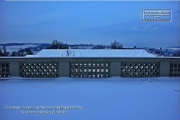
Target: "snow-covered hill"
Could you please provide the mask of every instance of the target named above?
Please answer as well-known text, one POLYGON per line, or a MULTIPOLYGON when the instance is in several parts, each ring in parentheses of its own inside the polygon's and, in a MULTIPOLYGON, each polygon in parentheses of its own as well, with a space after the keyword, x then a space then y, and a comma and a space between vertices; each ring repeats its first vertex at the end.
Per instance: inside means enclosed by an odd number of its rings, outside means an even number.
POLYGON ((34 53, 36 53, 42 49, 46 48, 50 46, 50 44, 44 43, 7 43, 3 44, 0 44, 0 48, 1 48, 5 47, 8 53, 9 51, 10 55, 13 51, 17 52, 21 49, 22 50, 26 48, 30 48, 33 52, 34 53))
POLYGON ((6 48, 8 52, 11 52, 16 51, 16 53, 19 49, 23 49, 31 47, 36 47, 40 45, 37 44, 26 44, 22 45, 18 45, 8 46, 6 48))

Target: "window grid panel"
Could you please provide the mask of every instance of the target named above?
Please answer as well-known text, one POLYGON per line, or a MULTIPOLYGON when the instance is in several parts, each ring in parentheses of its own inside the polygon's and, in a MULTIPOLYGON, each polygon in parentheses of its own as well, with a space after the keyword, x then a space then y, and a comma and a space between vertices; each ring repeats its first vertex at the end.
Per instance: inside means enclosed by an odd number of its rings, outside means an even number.
POLYGON ((173 76, 171 77, 176 76, 180 76, 180 63, 170 63, 170 76, 173 76))
POLYGON ((33 62, 34 63, 27 62, 23 62, 25 63, 20 63, 20 75, 21 77, 34 78, 54 78, 59 76, 59 67, 58 63, 54 62, 45 62, 41 63, 37 62, 39 63, 33 62))
POLYGON ((10 64, 5 62, 5 63, 0 62, 0 78, 10 77, 10 71, 9 73, 10 70, 10 66, 9 68, 10 64))
POLYGON ((121 77, 158 77, 159 75, 159 63, 134 63, 128 62, 125 62, 121 63, 121 77))
POLYGON ((71 64, 70 62, 70 77, 75 77, 90 78, 96 78, 107 77, 111 76, 109 74, 109 63, 104 63, 88 62, 76 63, 72 62, 71 64))

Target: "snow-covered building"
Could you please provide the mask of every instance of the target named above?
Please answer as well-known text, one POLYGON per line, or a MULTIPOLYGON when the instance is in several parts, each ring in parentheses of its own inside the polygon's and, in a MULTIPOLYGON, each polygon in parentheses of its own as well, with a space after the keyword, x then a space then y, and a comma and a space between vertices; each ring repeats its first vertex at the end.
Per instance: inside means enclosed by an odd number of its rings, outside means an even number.
POLYGON ((125 49, 127 50, 121 49, 102 49, 104 50, 100 49, 44 49, 42 50, 35 55, 31 56, 32 55, 25 56, 28 57, 155 57, 155 55, 147 52, 147 51, 142 49, 140 50, 129 50, 125 49))

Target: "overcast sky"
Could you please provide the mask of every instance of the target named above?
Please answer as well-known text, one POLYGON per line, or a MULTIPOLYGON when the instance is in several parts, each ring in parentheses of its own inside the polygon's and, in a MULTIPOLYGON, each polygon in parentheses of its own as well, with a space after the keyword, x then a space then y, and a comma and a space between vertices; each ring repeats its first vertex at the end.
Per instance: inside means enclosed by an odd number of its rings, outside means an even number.
POLYGON ((0 0, 0 43, 15 42, 32 43, 36 42, 41 43, 51 43, 55 39, 70 44, 81 43, 104 44, 109 45, 112 41, 116 40, 128 47, 136 46, 143 47, 159 47, 176 46, 180 46, 180 30, 180 23, 178 23, 180 16, 179 2, 5 2, 0 0), (173 22, 142 22, 142 9, 172 9, 173 22))

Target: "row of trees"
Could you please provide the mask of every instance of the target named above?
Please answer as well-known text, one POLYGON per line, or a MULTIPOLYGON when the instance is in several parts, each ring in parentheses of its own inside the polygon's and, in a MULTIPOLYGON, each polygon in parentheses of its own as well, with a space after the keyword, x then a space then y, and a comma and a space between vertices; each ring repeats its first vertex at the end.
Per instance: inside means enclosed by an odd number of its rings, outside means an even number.
MULTIPOLYGON (((49 48, 47 49, 68 49, 68 44, 66 44, 62 42, 60 42, 56 40, 54 40, 51 44, 49 48)), ((122 44, 117 41, 113 41, 115 42, 111 42, 111 49, 123 49, 123 44, 122 44)), ((107 48, 103 45, 98 45, 93 48, 94 49, 103 49, 107 48)))

